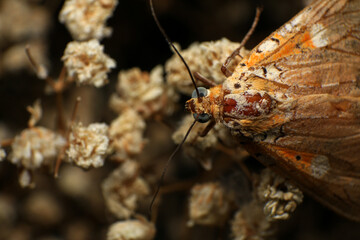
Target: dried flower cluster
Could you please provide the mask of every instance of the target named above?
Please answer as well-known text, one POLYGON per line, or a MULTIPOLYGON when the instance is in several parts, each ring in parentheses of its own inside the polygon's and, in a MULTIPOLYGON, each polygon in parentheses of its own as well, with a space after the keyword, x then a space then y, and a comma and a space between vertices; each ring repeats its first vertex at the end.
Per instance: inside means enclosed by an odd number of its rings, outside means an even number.
POLYGON ((115 158, 118 160, 123 161, 128 159, 136 155, 140 154, 146 142, 143 137, 143 134, 146 126, 145 122, 138 113, 130 108, 125 110, 114 120, 112 122, 109 129, 109 135, 111 139, 111 146, 115 152, 115 158))
POLYGON ((68 43, 63 56, 62 59, 67 70, 68 75, 73 78, 80 85, 93 85, 96 87, 100 87, 108 82, 107 74, 110 70, 116 66, 115 61, 108 56, 103 52, 103 46, 99 44, 98 40, 93 39, 86 42, 76 42, 76 41, 68 43))
POLYGON ((237 211, 231 224, 231 228, 233 237, 233 240, 244 240, 251 239, 256 240, 267 239, 274 234, 274 230, 271 223, 265 216, 262 209, 262 204, 256 201, 253 201, 243 206, 240 210, 237 211))
POLYGON ((54 159, 65 142, 63 138, 52 131, 48 129, 41 127, 35 127, 33 128, 25 129, 17 136, 16 136, 12 145, 12 151, 9 156, 9 160, 13 163, 21 166, 25 168, 30 170, 34 170, 44 165, 50 164, 50 160, 54 159))
POLYGON ((117 0, 66 0, 62 9, 59 15, 60 22, 65 24, 70 32, 73 38, 80 41, 94 39, 101 39, 110 36, 112 31, 111 28, 105 26, 106 21, 112 14, 118 2, 117 0))
POLYGON ((11 146, 12 150, 8 158, 10 162, 14 164, 23 169, 19 177, 20 184, 24 187, 29 186, 32 182, 31 176, 30 172, 35 170, 43 166, 49 166, 55 159, 64 145, 65 145, 65 140, 62 136, 57 134, 50 130, 43 127, 34 127, 23 130, 18 136, 15 137, 13 142, 11 146))
POLYGON ((141 218, 138 220, 129 220, 125 221, 117 222, 111 225, 107 234, 107 240, 150 240, 154 238, 155 234, 155 228, 153 224, 148 222, 145 219, 141 218))
POLYGON ((265 202, 264 211, 265 215, 270 219, 275 220, 285 220, 289 218, 291 213, 294 212, 297 206, 302 203, 303 197, 303 193, 296 187, 288 181, 287 181, 282 177, 276 174, 270 170, 267 169, 262 172, 261 177, 260 183, 258 189, 258 195, 261 200, 265 202))
POLYGON ((138 162, 132 160, 128 160, 119 167, 113 171, 103 183, 102 186, 103 195, 105 199, 105 202, 109 211, 119 219, 128 219, 133 216, 137 207, 139 201, 150 193, 149 188, 145 180, 139 176, 140 167, 138 162))
MULTIPOLYGON (((220 84, 226 79, 224 75, 220 70, 227 57, 241 44, 232 42, 225 38, 218 40, 219 41, 196 43, 194 43, 187 49, 180 52, 189 66, 192 72, 198 72, 207 78, 212 79, 215 83, 220 84)), ((169 84, 175 86, 177 90, 181 91, 183 93, 190 95, 194 89, 194 87, 189 76, 189 74, 184 65, 175 53, 174 56, 166 62, 165 68, 169 84)), ((231 69, 239 63, 239 59, 235 58, 229 67, 231 69)), ((239 55, 245 56, 248 51, 242 48, 239 55)), ((203 84, 199 83, 199 87, 203 84)))
POLYGON ((194 186, 191 191, 190 201, 189 208, 189 218, 188 225, 193 226, 194 224, 205 225, 215 225, 220 226, 224 224, 227 219, 231 209, 231 200, 226 194, 226 192, 219 183, 207 183, 203 184, 199 184, 194 186))
POLYGON ((163 77, 163 68, 160 66, 156 66, 150 73, 141 71, 139 68, 135 68, 125 71, 120 71, 118 77, 117 90, 117 94, 112 95, 110 102, 110 107, 115 111, 119 113, 130 107, 139 113, 142 117, 147 118, 152 117, 157 114, 164 115, 162 114, 169 115, 174 111, 174 106, 179 97, 172 87, 165 85, 163 77))
POLYGON ((108 131, 108 126, 103 123, 93 123, 87 127, 83 127, 82 124, 75 125, 72 129, 69 139, 69 146, 66 152, 68 159, 68 161, 86 169, 90 167, 99 167, 103 166, 104 162, 107 152, 109 144, 108 131))

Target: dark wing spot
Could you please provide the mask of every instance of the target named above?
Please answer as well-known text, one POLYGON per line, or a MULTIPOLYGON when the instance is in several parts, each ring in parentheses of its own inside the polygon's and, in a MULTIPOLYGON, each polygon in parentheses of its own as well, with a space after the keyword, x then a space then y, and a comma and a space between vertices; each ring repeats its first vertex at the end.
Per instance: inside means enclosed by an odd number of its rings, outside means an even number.
POLYGON ((262 67, 263 72, 265 77, 266 77, 267 73, 267 69, 264 67, 262 67))
POLYGON ((235 83, 234 86, 235 89, 237 89, 241 87, 242 86, 238 83, 235 83))
POLYGON ((279 39, 273 37, 271 38, 270 39, 275 42, 279 45, 280 43, 279 39))
POLYGON ((243 78, 245 74, 246 73, 242 72, 239 78, 239 80, 243 78))
POLYGON ((243 67, 247 65, 244 63, 240 63, 240 66, 244 66, 243 67))
POLYGON ((301 156, 300 155, 296 155, 296 157, 295 157, 297 161, 300 161, 301 160, 301 156))

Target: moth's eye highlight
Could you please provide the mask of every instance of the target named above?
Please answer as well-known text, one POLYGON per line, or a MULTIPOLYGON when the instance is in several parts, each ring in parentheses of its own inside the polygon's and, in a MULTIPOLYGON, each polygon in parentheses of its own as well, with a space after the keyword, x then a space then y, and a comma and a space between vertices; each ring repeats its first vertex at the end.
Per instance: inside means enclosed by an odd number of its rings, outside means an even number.
POLYGON ((201 123, 205 123, 209 121, 210 119, 210 115, 205 113, 198 115, 200 114, 194 113, 193 115, 194 119, 198 119, 196 120, 201 123))
MULTIPOLYGON (((208 90, 206 88, 202 87, 198 87, 197 89, 198 89, 200 96, 201 97, 203 97, 207 95, 208 94, 208 90)), ((196 90, 195 89, 192 93, 192 98, 196 98, 198 97, 197 94, 196 90)))

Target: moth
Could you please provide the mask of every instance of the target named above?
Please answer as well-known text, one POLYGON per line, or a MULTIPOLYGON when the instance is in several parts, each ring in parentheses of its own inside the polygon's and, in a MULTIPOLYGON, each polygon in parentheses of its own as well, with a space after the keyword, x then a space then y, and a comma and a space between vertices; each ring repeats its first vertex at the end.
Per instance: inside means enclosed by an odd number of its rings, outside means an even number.
POLYGON ((194 93, 193 98, 186 102, 186 107, 199 122, 222 123, 230 128, 233 134, 246 139, 245 148, 259 161, 291 180, 304 191, 339 214, 354 220, 360 221, 360 0, 316 0, 255 47, 248 55, 244 56, 233 72, 229 73, 222 85, 215 86, 209 89, 198 88, 200 95, 194 93))

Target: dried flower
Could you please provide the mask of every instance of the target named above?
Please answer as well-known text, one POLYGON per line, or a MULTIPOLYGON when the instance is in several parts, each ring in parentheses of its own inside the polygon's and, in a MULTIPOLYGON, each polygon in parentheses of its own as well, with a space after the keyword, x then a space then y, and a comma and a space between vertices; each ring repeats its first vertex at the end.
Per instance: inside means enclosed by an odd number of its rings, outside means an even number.
POLYGON ((274 234, 274 230, 272 227, 271 223, 265 216, 262 210, 262 205, 258 201, 254 200, 253 201, 245 205, 236 213, 234 218, 231 224, 231 228, 233 237, 233 240, 261 240, 266 239, 274 234))
POLYGON ((30 171, 26 169, 22 169, 19 174, 18 179, 18 181, 21 187, 24 188, 28 187, 31 188, 35 187, 35 183, 33 181, 33 176, 32 171, 30 171))
POLYGON ((116 62, 103 52, 103 46, 99 44, 98 40, 92 40, 85 42, 77 42, 75 41, 68 43, 63 55, 62 59, 67 70, 68 75, 74 78, 78 84, 82 84, 93 85, 96 87, 100 87, 108 82, 107 75, 111 68, 113 68, 116 66, 116 62))
POLYGON ((52 131, 42 127, 34 127, 23 130, 20 135, 16 136, 11 146, 12 150, 9 157, 9 161, 22 167, 30 170, 34 170, 42 166, 47 165, 57 156, 60 150, 65 144, 64 138, 57 134, 52 131))
POLYGON ((108 131, 108 126, 103 123, 95 123, 91 124, 87 127, 83 127, 81 123, 74 126, 69 137, 69 147, 66 152, 68 157, 68 161, 86 169, 90 167, 99 167, 103 166, 105 158, 106 157, 109 144, 108 131))
POLYGON ((198 184, 193 187, 191 191, 190 203, 189 208, 189 215, 190 219, 188 222, 189 227, 195 224, 206 225, 223 225, 227 219, 230 209, 230 199, 227 198, 225 191, 219 183, 207 183, 203 184, 198 184))
POLYGON ((102 38, 110 36, 112 31, 111 28, 105 26, 106 20, 111 17, 114 10, 118 2, 117 0, 67 0, 64 4, 62 9, 59 15, 59 21, 65 24, 70 32, 73 38, 76 40, 102 39, 102 38))
POLYGON ((6 157, 6 153, 4 149, 0 148, 0 161, 3 161, 6 157))
POLYGON ((110 107, 115 111, 119 113, 130 106, 145 118, 152 116, 158 113, 168 115, 174 111, 174 106, 179 97, 172 88, 166 86, 163 79, 163 68, 160 66, 156 66, 150 73, 146 72, 142 72, 139 68, 135 68, 125 71, 120 71, 118 76, 117 91, 118 95, 113 95, 110 100, 110 107))
POLYGON ((108 231, 107 236, 107 240, 152 240, 155 236, 155 229, 154 225, 150 222, 147 221, 143 218, 142 218, 138 220, 134 220, 120 221, 115 223, 111 225, 108 231))
POLYGON ((291 213, 294 212, 297 206, 302 203, 303 197, 303 193, 296 187, 288 181, 282 177, 276 174, 269 169, 265 169, 261 174, 260 179, 260 183, 258 187, 258 196, 265 204, 264 208, 264 212, 267 217, 272 220, 285 220, 289 218, 291 213))
POLYGON ((112 122, 109 129, 109 135, 112 142, 111 147, 115 150, 116 154, 115 157, 119 160, 124 160, 129 158, 141 152, 146 142, 143 137, 143 133, 145 129, 146 125, 144 121, 137 112, 129 108, 124 110, 121 115, 112 122))
POLYGON ((39 120, 40 120, 42 116, 42 112, 41 103, 40 99, 38 99, 34 102, 33 106, 28 106, 27 109, 30 113, 31 115, 29 120, 28 123, 29 128, 34 127, 39 120))
MULTIPOLYGON (((214 83, 221 84, 226 78, 221 71, 221 66, 234 50, 239 47, 240 43, 231 42, 225 38, 220 39, 220 40, 213 42, 194 43, 181 53, 189 66, 192 72, 198 72, 210 79, 214 80, 214 83)), ((181 91, 182 93, 191 94, 194 89, 194 87, 192 83, 187 70, 184 65, 176 54, 167 61, 165 67, 168 84, 175 86, 177 90, 181 91)), ((239 61, 239 58, 234 58, 229 68, 231 69, 235 67, 239 61)), ((243 56, 247 55, 248 51, 242 48, 240 54, 243 56)), ((200 82, 198 86, 202 86, 200 82)))
POLYGON ((132 160, 129 160, 124 162, 121 166, 114 170, 102 184, 102 188, 103 194, 108 210, 118 218, 121 219, 127 219, 131 217, 136 209, 138 204, 138 201, 149 194, 149 188, 147 184, 143 178, 139 177, 139 169, 140 167, 138 163, 132 160))

